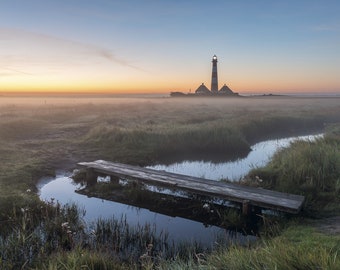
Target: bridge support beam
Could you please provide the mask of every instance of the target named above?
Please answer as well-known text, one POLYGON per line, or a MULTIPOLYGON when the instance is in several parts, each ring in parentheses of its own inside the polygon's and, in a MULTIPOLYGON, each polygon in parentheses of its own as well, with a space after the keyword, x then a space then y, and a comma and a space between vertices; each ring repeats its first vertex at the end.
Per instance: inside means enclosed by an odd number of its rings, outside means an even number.
POLYGON ((94 169, 92 168, 87 168, 86 171, 86 182, 88 186, 92 186, 96 184, 97 182, 97 177, 98 177, 94 169))
POLYGON ((251 208, 250 201, 248 200, 244 200, 242 203, 242 214, 246 216, 248 216, 250 213, 251 208))

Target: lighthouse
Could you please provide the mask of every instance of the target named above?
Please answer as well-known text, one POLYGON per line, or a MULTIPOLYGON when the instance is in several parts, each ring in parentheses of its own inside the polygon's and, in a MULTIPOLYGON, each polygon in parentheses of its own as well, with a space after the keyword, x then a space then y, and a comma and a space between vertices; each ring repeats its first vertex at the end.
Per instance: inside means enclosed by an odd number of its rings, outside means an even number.
POLYGON ((217 66, 217 57, 215 54, 212 59, 212 69, 211 86, 211 92, 215 94, 216 93, 217 95, 218 91, 218 83, 217 66))
POLYGON ((212 59, 212 68, 211 85, 211 89, 210 89, 202 83, 196 90, 195 93, 191 93, 185 94, 181 92, 171 92, 170 95, 176 97, 188 96, 193 97, 191 96, 210 97, 215 97, 217 96, 224 97, 239 96, 239 94, 233 92, 225 83, 221 89, 218 89, 218 84, 217 63, 217 57, 215 54, 212 59))

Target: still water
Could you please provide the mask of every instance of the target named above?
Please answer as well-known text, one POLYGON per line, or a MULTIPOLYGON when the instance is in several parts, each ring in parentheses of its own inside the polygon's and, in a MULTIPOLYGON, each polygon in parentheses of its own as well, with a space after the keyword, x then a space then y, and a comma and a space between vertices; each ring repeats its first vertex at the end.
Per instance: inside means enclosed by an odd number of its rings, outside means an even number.
MULTIPOLYGON (((71 173, 59 171, 54 179, 46 178, 42 179, 38 187, 40 191, 40 199, 48 201, 52 199, 63 204, 75 202, 82 209, 86 211, 84 218, 86 222, 90 223, 99 218, 110 218, 114 217, 120 219, 123 215, 130 225, 143 225, 147 223, 156 226, 158 232, 167 232, 171 240, 197 241, 207 245, 213 242, 216 237, 226 237, 233 242, 244 242, 253 240, 255 236, 244 236, 238 233, 230 232, 215 226, 206 226, 201 223, 184 218, 172 217, 152 212, 146 209, 131 206, 119 203, 82 195, 75 192, 75 190, 80 189, 80 185, 74 183, 70 177, 71 173)), ((150 168, 200 177, 217 180, 223 178, 233 179, 236 180, 242 178, 251 168, 263 166, 268 162, 276 151, 283 147, 287 147, 293 140, 313 140, 323 135, 313 135, 265 141, 252 146, 252 150, 246 158, 235 161, 215 164, 207 162, 195 161, 196 162, 187 161, 166 166, 160 165, 154 166, 150 168)))
POLYGON ((109 219, 113 217, 117 219, 124 217, 130 226, 145 225, 145 224, 156 225, 156 232, 160 233, 164 232, 168 233, 170 239, 174 241, 199 242, 205 245, 209 245, 213 240, 222 236, 226 237, 234 242, 242 241, 242 242, 255 238, 252 236, 243 236, 240 234, 227 231, 215 226, 206 227, 201 223, 178 217, 172 217, 152 212, 146 209, 131 206, 119 203, 93 197, 89 197, 76 193, 75 190, 81 188, 81 185, 75 184, 70 177, 70 173, 60 171, 54 179, 43 179, 39 187, 41 200, 50 201, 52 197, 54 201, 64 204, 75 202, 80 208, 86 210, 84 218, 87 223, 94 222, 97 218, 109 219))
POLYGON ((158 170, 164 170, 170 172, 189 175, 202 178, 216 180, 224 179, 235 180, 239 180, 247 174, 251 169, 265 166, 273 156, 275 152, 282 148, 289 146, 289 144, 297 140, 312 141, 323 136, 321 133, 317 135, 312 135, 293 137, 265 141, 256 144, 251 147, 251 151, 247 157, 235 161, 220 163, 215 163, 200 161, 186 161, 169 165, 159 165, 147 167, 158 170))

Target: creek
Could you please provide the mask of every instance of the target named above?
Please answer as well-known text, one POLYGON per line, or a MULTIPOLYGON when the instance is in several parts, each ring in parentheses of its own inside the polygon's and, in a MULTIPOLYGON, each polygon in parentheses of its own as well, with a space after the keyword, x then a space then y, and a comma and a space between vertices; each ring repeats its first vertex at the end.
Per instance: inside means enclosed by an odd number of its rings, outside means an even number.
MULTIPOLYGON (((41 200, 50 201, 52 198, 62 204, 72 203, 76 203, 80 208, 85 210, 85 214, 84 219, 87 223, 91 223, 100 218, 107 219, 114 218, 119 219, 124 217, 130 226, 135 226, 149 224, 156 227, 157 232, 166 232, 171 240, 175 241, 198 242, 208 246, 212 245, 215 240, 221 237, 235 243, 244 243, 254 240, 255 236, 247 235, 230 231, 214 226, 210 226, 184 218, 168 216, 150 211, 147 209, 127 205, 115 202, 92 197, 88 197, 75 192, 75 191, 84 187, 79 184, 75 184, 72 179, 70 172, 58 171, 55 178, 45 178, 41 180, 38 186, 41 200)), ((217 163, 197 161, 187 161, 170 165, 157 165, 150 168, 216 180, 223 178, 227 178, 231 180, 239 180, 249 172, 252 168, 264 166, 268 163, 276 151, 283 147, 287 147, 292 142, 296 140, 314 140, 322 135, 316 135, 293 137, 261 142, 252 146, 252 150, 246 158, 241 159, 234 161, 221 163, 217 163)))

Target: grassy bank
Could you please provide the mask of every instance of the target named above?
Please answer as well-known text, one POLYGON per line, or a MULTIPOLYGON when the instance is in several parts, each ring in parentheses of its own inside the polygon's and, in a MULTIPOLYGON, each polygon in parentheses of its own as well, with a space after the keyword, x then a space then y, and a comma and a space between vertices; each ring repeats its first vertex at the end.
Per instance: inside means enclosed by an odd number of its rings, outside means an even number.
MULTIPOLYGON (((203 259, 198 265, 198 269, 275 269, 339 269, 340 261, 338 254, 340 247, 340 240, 339 236, 332 236, 326 235, 317 231, 312 227, 297 225, 290 225, 281 235, 269 240, 262 240, 258 245, 251 248, 242 248, 235 246, 217 251, 203 259)), ((179 266, 178 269, 191 269, 185 264, 179 266)), ((176 269, 175 263, 173 268, 176 269)))
POLYGON ((339 124, 330 128, 324 137, 314 142, 295 142, 289 147, 278 152, 266 167, 254 170, 250 173, 248 183, 252 183, 256 176, 263 181, 259 183, 262 187, 299 194, 306 196, 306 200, 302 214, 305 218, 300 217, 289 221, 280 219, 278 223, 264 219, 264 226, 268 221, 271 223, 265 232, 270 232, 271 237, 263 236, 261 240, 254 246, 247 248, 236 246, 215 251, 211 254, 204 256, 198 260, 192 260, 188 262, 178 261, 163 267, 171 269, 190 269, 194 268, 201 269, 340 269, 339 251, 340 247, 339 225, 335 219, 329 227, 323 225, 322 216, 340 216, 340 195, 339 191, 340 171, 340 134, 339 124))
POLYGON ((261 184, 262 187, 290 193, 300 194, 305 196, 306 200, 303 212, 306 216, 319 217, 336 214, 340 214, 340 131, 339 126, 330 127, 324 138, 312 142, 304 141, 298 141, 294 143, 288 148, 282 150, 276 153, 272 160, 266 167, 253 170, 250 174, 250 178, 260 177, 263 180, 261 184))
MULTIPOLYGON (((149 256, 144 242, 138 256, 146 255, 141 262, 128 262, 105 252, 105 243, 98 244, 98 250, 86 244, 71 245, 67 232, 60 231, 63 223, 71 222, 72 212, 40 202, 35 192, 37 183, 42 176, 53 175, 56 169, 74 168, 76 162, 97 159, 104 159, 141 165, 187 159, 229 159, 249 151, 251 144, 259 140, 290 135, 304 134, 321 130, 340 119, 339 99, 301 99, 277 98, 254 98, 235 100, 152 100, 108 100, 97 102, 58 104, 47 102, 22 105, 0 104, 0 255, 0 264, 3 269, 79 269, 79 265, 86 265, 91 269, 128 269, 140 267, 149 268, 155 263, 162 269, 174 269, 202 267, 206 269, 215 265, 217 269, 225 269, 218 261, 232 265, 232 255, 244 262, 243 269, 252 268, 248 258, 258 255, 257 269, 279 265, 279 254, 281 242, 287 246, 287 258, 294 255, 294 241, 285 232, 278 237, 248 249, 236 247, 219 250, 211 255, 200 255, 192 251, 192 256, 187 255, 185 260, 176 260, 174 264, 166 260, 154 260, 154 256, 149 256), (265 254, 274 259, 266 262, 265 254), (41 238, 41 232, 46 233, 46 238, 41 238), (59 231, 59 236, 54 233, 59 231)), ((320 210, 328 214, 339 214, 338 204, 339 194, 339 133, 333 131, 324 139, 313 144, 305 143, 294 144, 292 150, 278 154, 269 167, 253 172, 252 177, 260 176, 265 187, 302 194, 307 197, 305 211, 310 217, 320 210)), ((322 267, 328 264, 330 269, 339 264, 333 240, 322 234, 323 239, 317 249, 312 249, 312 242, 307 237, 299 240, 301 244, 309 247, 310 260, 314 262, 313 253, 330 252, 332 260, 323 262, 322 267)), ((79 224, 78 216, 74 222, 80 240, 88 237, 79 224)), ((311 235, 319 236, 310 228, 311 235)), ((294 265, 296 257, 290 265, 294 265)))

